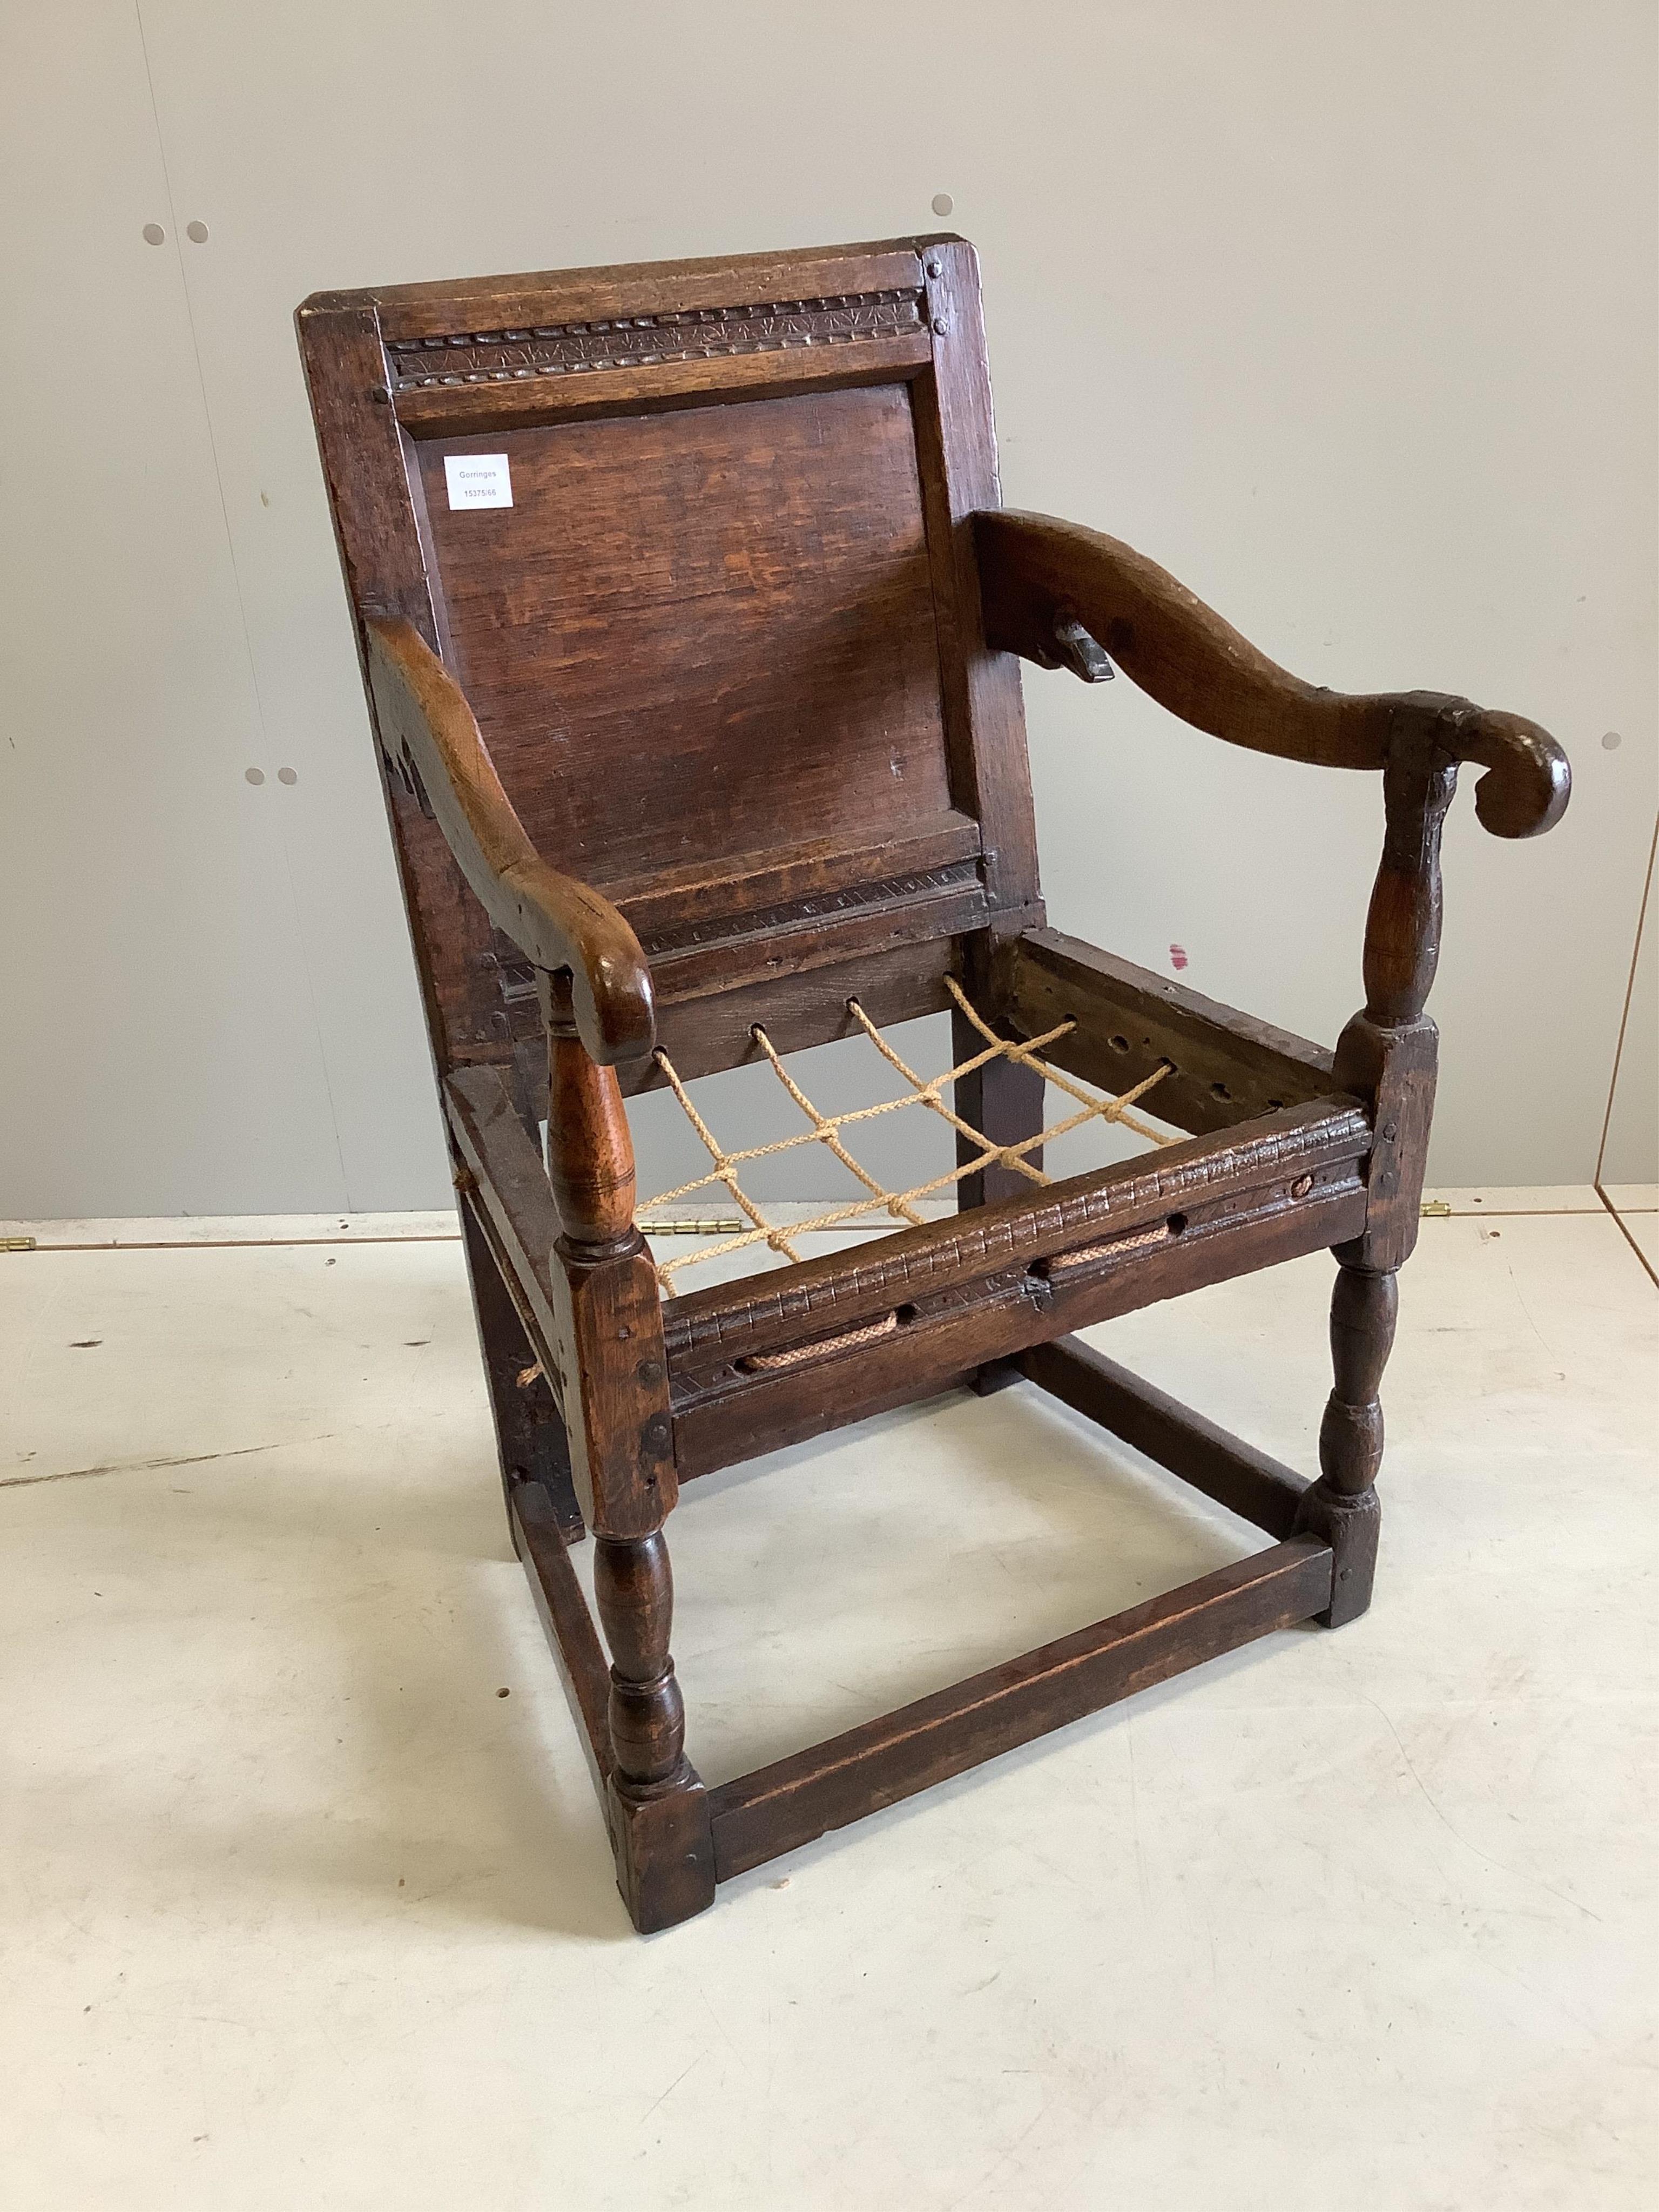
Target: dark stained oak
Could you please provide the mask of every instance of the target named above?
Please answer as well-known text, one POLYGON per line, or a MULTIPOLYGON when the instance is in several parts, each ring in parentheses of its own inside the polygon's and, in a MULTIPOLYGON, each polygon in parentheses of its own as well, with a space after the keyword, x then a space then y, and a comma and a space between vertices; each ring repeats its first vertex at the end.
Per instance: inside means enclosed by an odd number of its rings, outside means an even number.
POLYGON ((1547 732, 1523 718, 1433 693, 1348 696, 1309 684, 1286 673, 1157 564, 1103 533, 1041 515, 1006 511, 975 518, 990 640, 1011 652, 1051 659, 1055 610, 1069 609, 1139 686, 1182 719, 1219 738, 1279 757, 1337 768, 1382 769, 1396 750, 1429 735, 1449 761, 1476 763, 1486 770, 1476 790, 1476 811, 1486 828, 1506 838, 1536 836, 1559 822, 1571 792, 1565 756, 1547 732))
POLYGON ((825 913, 860 912, 876 905, 917 895, 922 879, 933 876, 975 878, 982 844, 975 819, 951 807, 907 827, 889 820, 863 841, 816 836, 739 862, 696 855, 684 863, 612 882, 609 894, 653 957, 672 957, 684 950, 740 945, 750 935, 773 939, 782 933, 817 926, 825 913), (916 889, 896 890, 894 885, 918 878, 916 889))
MULTIPOLYGON (((1478 766, 1478 818, 1508 838, 1548 830, 1567 803, 1566 760, 1537 725, 1438 693, 1342 696, 1290 677, 1150 561, 1092 530, 1001 508, 976 257, 961 238, 926 236, 833 247, 315 294, 296 318, 453 1161, 508 1521, 593 1768, 626 1910, 640 1930, 666 1929, 709 1905, 718 1881, 1285 1624, 1351 1621, 1370 1603, 1380 1525, 1382 1375, 1416 1225, 1434 1093, 1437 1036, 1426 1009, 1442 936, 1440 836, 1461 764, 1478 766), (684 1481, 958 1385, 987 1391, 1032 1382, 1275 1540, 1271 1549, 711 1791, 688 1759, 666 1525, 684 1481), (1200 729, 1280 758, 1380 774, 1386 826, 1364 943, 1364 1002, 1329 1052, 1047 927, 1022 714, 1020 661, 1091 682, 1109 710, 1120 674, 1200 729), (1046 1037, 1053 1066, 1114 1093, 1158 1076, 1142 1110, 1186 1137, 1111 1168, 1040 1185, 1005 1158, 963 1176, 956 1212, 793 1267, 664 1299, 639 1229, 626 1098, 666 1081, 660 1052, 689 1079, 783 1054, 858 1036, 853 999, 883 1028, 951 1008, 957 1064, 980 1047, 948 984, 1006 1040, 1046 1037), (1336 1255, 1330 1393, 1311 1483, 1125 1370, 1068 1332, 1326 1247, 1336 1255), (450 469, 489 455, 505 464, 510 501, 450 505, 450 469), (600 1640, 568 1553, 591 1534, 600 1640)), ((1045 1127, 1042 1076, 1003 1058, 957 1080, 957 1110, 1002 1148, 1045 1127)))
POLYGON ((678 1495, 671 1433, 666 1361, 655 1272, 633 1219, 635 1178, 631 1139, 615 1071, 591 1058, 577 1036, 568 978, 544 974, 541 991, 550 1061, 547 1175, 560 1224, 550 1275, 562 1408, 583 1515, 597 1537, 621 1541, 654 1538, 678 1495))
MULTIPOLYGON (((558 383, 506 381, 458 389, 445 387, 399 391, 395 409, 399 425, 418 439, 489 436, 529 426, 683 413, 770 396, 777 379, 768 349, 739 350, 721 345, 708 357, 647 356, 597 375, 568 375, 558 383)), ((927 364, 932 347, 924 329, 907 328, 844 349, 822 349, 791 380, 796 396, 903 385, 927 364)))
POLYGON ((671 1301, 665 1312, 678 1466, 683 1480, 942 1389, 1034 1344, 1261 1267, 1341 1243, 1365 1221, 1364 1115, 1337 1099, 1247 1126, 1230 1146, 1197 1142, 1054 1183, 1030 1200, 1016 1197, 888 1236, 857 1252, 811 1259, 787 1271, 713 1286, 671 1301), (893 1314, 899 1325, 878 1340, 847 1349, 848 1332, 893 1314), (782 1352, 811 1354, 781 1370, 763 1364, 782 1352))
POLYGON ((1192 1411, 1078 1338, 1064 1337, 1031 1346, 1013 1363, 1017 1370, 1048 1393, 1104 1427, 1210 1498, 1279 1540, 1291 1535, 1309 1485, 1282 1464, 1192 1411))
POLYGON ((1375 1482, 1382 1458, 1383 1424, 1380 1397, 1381 1377, 1394 1338, 1398 1302, 1397 1273, 1370 1271, 1345 1262, 1340 1266, 1332 1303, 1330 1333, 1335 1380, 1320 1431, 1320 1478, 1303 1497, 1296 1527, 1331 1544, 1335 1559, 1331 1605, 1322 1617, 1327 1626, 1338 1626, 1364 1613, 1370 1602, 1379 1540, 1381 1510, 1375 1482))
POLYGON ((1316 1614, 1328 1603, 1333 1557, 1324 1543, 1301 1536, 1109 1619, 717 1789, 710 1798, 717 1874, 729 1878, 1195 1665, 1316 1614))
POLYGON ((373 617, 365 624, 369 675, 383 739, 404 749, 466 880, 489 916, 535 963, 548 970, 568 969, 576 977, 579 1015, 587 1049, 600 1061, 642 1056, 654 1040, 650 973, 632 930, 611 905, 587 885, 550 868, 537 851, 503 790, 465 695, 411 623, 373 617))
POLYGON ((362 293, 316 295, 300 309, 301 315, 343 301, 374 305, 383 336, 390 343, 511 328, 679 313, 714 313, 735 305, 914 289, 921 280, 920 255, 935 240, 921 239, 810 249, 383 286, 362 293))
MULTIPOLYGON (((1045 1085, 1041 1071, 1003 1057, 957 1079, 954 1087, 956 1112, 990 1142, 1001 1146, 1025 1146, 1018 1157, 1034 1170, 1043 1169, 1043 1148, 1026 1142, 1042 1129, 1045 1085)), ((1031 1191, 1034 1184, 1012 1164, 994 1162, 957 1182, 958 1206, 963 1209, 1031 1191)), ((959 1012, 952 1009, 952 1063, 960 1066, 984 1051, 984 1041, 959 1012)), ((955 1133, 958 1165, 977 1159, 984 1149, 962 1131, 955 1133)))
MULTIPOLYGON (((562 1232, 544 1166, 515 1109, 507 1071, 495 1066, 462 1067, 446 1080, 441 1099, 453 1143, 461 1163, 456 1176, 476 1225, 482 1231, 504 1282, 510 1283, 518 1316, 561 1409, 565 1402, 566 1382, 555 1303, 553 1266, 555 1244, 562 1232)), ((508 1335, 505 1352, 510 1358, 517 1341, 508 1335)))
POLYGON ((515 1544, 524 1562, 536 1607, 560 1673, 601 1800, 605 1798, 613 1763, 608 1713, 609 1670, 551 1500, 539 1484, 529 1482, 514 1486, 509 1499, 510 1522, 515 1544))
POLYGON ((779 842, 780 815, 840 847, 920 827, 949 809, 936 639, 908 388, 890 385, 426 443, 419 448, 454 665, 498 770, 535 845, 549 861, 602 885, 723 860, 746 865, 779 842), (446 460, 483 448, 506 453, 511 467, 513 507, 452 514, 443 503, 446 460))
MULTIPOLYGON (((386 373, 385 350, 376 312, 365 301, 337 295, 307 301, 296 313, 296 329, 309 385, 320 459, 368 688, 367 619, 409 620, 429 646, 438 643, 437 621, 413 502, 406 447, 390 409, 372 398, 386 373)), ((489 925, 436 822, 423 816, 407 779, 392 770, 392 742, 380 745, 386 798, 428 1028, 441 1070, 485 1055, 505 1056, 510 1049, 507 1019, 478 963, 489 941, 489 925)))
POLYGON ((913 388, 929 543, 953 786, 985 829, 986 881, 993 908, 1024 916, 1018 926, 1040 924, 1037 852, 1018 664, 988 640, 974 516, 1001 506, 976 255, 964 240, 929 240, 922 250, 927 316, 938 337, 933 374, 913 388))
POLYGON ((716 1875, 707 1800, 702 1784, 684 1756, 684 1709, 669 1650, 673 1584, 665 1542, 659 1531, 643 1538, 598 1540, 594 1568, 596 1603, 612 1655, 607 1712, 612 1763, 608 1785, 619 1883, 636 1925, 645 1933, 672 1923, 712 1902, 716 1875))
POLYGON ((1227 1129, 1242 1120, 1306 1102, 1337 1089, 1331 1053, 1055 930, 1023 933, 1000 957, 1001 990, 1016 1034, 1034 1038, 1071 1019, 1076 1028, 1043 1048, 1054 1063, 1108 1091, 1125 1091, 1163 1067, 1164 1077, 1139 1110, 1195 1133, 1227 1129))
POLYGON ((460 1208, 464 1243, 490 1397, 504 1490, 510 1507, 514 1487, 526 1482, 538 1483, 547 1494, 567 1542, 580 1542, 586 1531, 573 1480, 568 1443, 554 1389, 537 1346, 535 1325, 511 1264, 499 1257, 489 1226, 476 1210, 476 1177, 464 1170, 470 1189, 460 1208))

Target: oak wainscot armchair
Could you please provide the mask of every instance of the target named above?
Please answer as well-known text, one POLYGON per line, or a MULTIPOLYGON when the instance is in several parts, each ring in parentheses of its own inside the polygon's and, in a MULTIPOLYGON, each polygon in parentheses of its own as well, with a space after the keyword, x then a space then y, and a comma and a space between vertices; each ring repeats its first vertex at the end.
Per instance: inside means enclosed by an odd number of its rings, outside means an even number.
MULTIPOLYGON (((721 1881, 1070 1720, 1290 1622, 1349 1622, 1369 1603, 1378 1534, 1379 1385, 1395 1324, 1397 1269, 1413 1249, 1435 1080, 1436 1030, 1424 1012, 1439 947, 1439 831, 1462 763, 1479 766, 1478 817, 1506 838, 1548 830, 1568 800, 1567 762, 1534 724, 1433 693, 1346 697, 1290 678, 1151 562, 1094 531, 1000 507, 975 254, 959 238, 319 295, 297 319, 379 746, 445 1113, 514 1539, 581 1723, 629 1914, 647 1931, 700 1911, 721 1881), (958 1384, 988 1390, 1024 1376, 1262 1530, 1267 1546, 1243 1561, 743 1778, 707 1790, 685 1758, 665 1523, 690 1478, 958 1384), (1189 724, 1261 753, 1381 775, 1387 827, 1363 950, 1365 1001, 1330 1054, 1048 928, 1039 893, 1019 659, 1095 681, 1116 668, 1189 724), (956 1170, 915 1192, 888 1193, 856 1162, 856 1131, 793 1089, 815 1141, 843 1156, 893 1230, 872 1242, 666 1297, 636 1215, 626 1095, 713 1073, 805 1048, 863 1035, 956 1133, 956 1170), (1326 1247, 1336 1255, 1331 1392, 1311 1484, 1085 1346, 1073 1332, 1129 1310, 1326 1247), (1170 1133, 1148 1153, 1060 1181, 1041 1168, 1048 1084, 1091 1114, 1126 1120, 1141 1096, 1170 1133), (884 1038, 887 1025, 945 1009, 954 1023, 951 1087, 910 1071, 884 1038), (605 1656, 568 1554, 589 1531, 605 1656), (929 1218, 921 1200, 944 1187, 957 1210, 929 1218)), ((792 1252, 701 1116, 714 1191, 743 1207, 757 1260, 792 1252)))

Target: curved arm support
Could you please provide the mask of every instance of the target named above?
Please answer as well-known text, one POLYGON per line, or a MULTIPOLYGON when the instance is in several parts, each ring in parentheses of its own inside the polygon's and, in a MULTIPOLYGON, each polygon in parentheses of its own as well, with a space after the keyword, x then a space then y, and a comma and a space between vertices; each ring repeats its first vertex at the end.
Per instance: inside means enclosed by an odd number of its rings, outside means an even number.
POLYGON ((384 745, 409 759, 459 866, 489 915, 538 969, 571 973, 576 1028, 592 1059, 604 1065, 643 1057, 654 1043, 654 1005, 649 968, 634 932, 619 911, 594 890, 550 867, 537 854, 496 775, 470 706, 451 672, 407 619, 373 617, 365 623, 369 677, 384 745))
POLYGON ((1045 665, 1054 665, 1056 623, 1074 619, 1148 695, 1185 721, 1229 742, 1276 757, 1327 766, 1381 770, 1401 750, 1418 751, 1426 739, 1448 763, 1470 762, 1486 769, 1474 791, 1477 816, 1487 830, 1507 838, 1540 835, 1560 819, 1571 792, 1565 755, 1545 730, 1517 715, 1486 711, 1463 699, 1431 693, 1347 695, 1307 684, 1279 667, 1155 563, 1100 532, 1039 514, 988 510, 973 517, 988 643, 1045 665))

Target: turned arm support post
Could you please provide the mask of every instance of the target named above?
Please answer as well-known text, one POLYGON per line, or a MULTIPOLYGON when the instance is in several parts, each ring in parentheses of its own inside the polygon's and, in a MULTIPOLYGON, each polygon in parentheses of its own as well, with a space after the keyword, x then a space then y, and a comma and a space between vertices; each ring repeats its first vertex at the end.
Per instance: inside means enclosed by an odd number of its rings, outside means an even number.
POLYGON ((1464 699, 1429 693, 1346 696, 1305 684, 1278 666, 1157 565, 1102 534, 1037 515, 996 511, 973 517, 988 643, 1047 667, 1065 665, 1093 681, 1104 650, 1141 689, 1184 720, 1226 741, 1285 759, 1382 772, 1385 808, 1384 849, 1368 914, 1364 956, 1365 1006, 1346 1027, 1334 1056, 1336 1084, 1368 1101, 1374 1121, 1364 1230, 1335 1251, 1340 1267, 1330 1322, 1334 1383, 1321 1430, 1319 1479, 1304 1495, 1297 1526, 1331 1544, 1334 1580, 1327 1624, 1336 1626, 1362 1613, 1369 1601, 1381 1514, 1374 1482, 1383 1450, 1380 1382, 1395 1328, 1397 1269, 1414 1244, 1436 1075, 1436 1030, 1424 1012, 1440 951, 1440 835, 1462 763, 1480 766, 1475 811, 1486 829, 1505 838, 1537 836, 1558 822, 1571 794, 1568 762, 1548 732, 1518 716, 1484 710, 1464 699))
POLYGON ((595 1062, 577 1030, 569 975, 545 971, 538 978, 550 1057, 547 1168, 562 1232, 554 1249, 555 1303, 568 1364, 564 1400, 582 1500, 595 1538, 594 1595, 611 1662, 606 1713, 613 1759, 605 1790, 618 1883, 635 1925, 644 1931, 672 1924, 709 1903, 714 1887, 714 1845, 704 1788, 684 1753, 685 1711, 671 1651, 674 1583, 663 1524, 678 1496, 666 1358, 655 1271, 633 1218, 636 1176, 630 1134, 615 1068, 595 1062))
POLYGON ((367 659, 380 741, 389 758, 404 763, 469 884, 494 922, 543 970, 567 972, 572 983, 574 1025, 591 1059, 603 1066, 645 1056, 654 1043, 654 1004, 649 969, 634 932, 621 914, 597 891, 549 866, 537 854, 497 775, 470 706, 452 673, 411 623, 402 618, 372 617, 364 624, 367 659))
POLYGON ((570 973, 541 970, 538 979, 549 1053, 547 1169, 566 1248, 588 1265, 643 1249, 633 1223, 636 1182, 631 1133, 616 1070, 595 1059, 580 1034, 570 973))
POLYGON ((549 1050, 548 1175, 562 1230, 551 1259, 555 1306, 560 1325, 562 1396, 578 1492, 589 1524, 597 1537, 630 1540, 659 1530, 678 1496, 660 1304, 654 1267, 633 1219, 636 1176, 630 1134, 616 1070, 594 1060, 577 1031, 569 975, 543 970, 538 980, 549 1050))
POLYGON ((1370 1202, 1365 1233, 1338 1254, 1344 1264, 1376 1271, 1397 1268, 1415 1245, 1437 1064, 1437 1033, 1425 1010, 1440 953, 1442 912, 1441 838, 1462 763, 1468 759, 1489 763, 1476 800, 1509 758, 1519 758, 1523 779, 1559 760, 1560 777, 1534 789, 1535 812, 1528 814, 1513 788, 1493 804, 1511 809, 1498 835, 1536 835, 1559 817, 1569 788, 1565 760, 1550 741, 1529 724, 1515 755, 1506 754, 1494 726, 1519 718, 1488 715, 1460 698, 1419 692, 1391 698, 1382 775, 1385 820, 1382 853, 1367 915, 1363 958, 1365 1002, 1337 1040, 1334 1080, 1370 1103, 1376 1132, 1367 1175, 1370 1202))

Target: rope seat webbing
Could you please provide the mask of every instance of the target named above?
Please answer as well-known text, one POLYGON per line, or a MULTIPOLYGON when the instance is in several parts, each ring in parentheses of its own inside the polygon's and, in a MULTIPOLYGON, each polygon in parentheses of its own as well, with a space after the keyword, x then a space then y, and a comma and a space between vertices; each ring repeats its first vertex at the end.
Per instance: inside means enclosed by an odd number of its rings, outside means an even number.
POLYGON ((668 1055, 659 1048, 653 1057, 714 1164, 710 1173, 654 1196, 641 1211, 650 1212, 720 1184, 752 1225, 749 1230, 679 1259, 657 1263, 658 1279, 665 1291, 681 1270, 761 1243, 793 1262, 800 1260, 791 1238, 830 1230, 884 1210, 897 1220, 920 1226, 924 1218, 916 1204, 985 1168, 998 1164, 1024 1175, 1036 1187, 1052 1180, 1024 1156, 1095 1119, 1121 1124, 1158 1146, 1178 1142, 1128 1110, 1170 1071, 1165 1062, 1122 1095, 1095 1093, 1042 1059, 1040 1053, 1077 1027, 1070 1018, 1024 1043, 998 1036, 976 1012, 953 978, 945 978, 946 988, 963 1017, 987 1044, 985 1049, 931 1079, 921 1076, 901 1058, 855 998, 848 1001, 848 1010, 874 1048, 910 1087, 907 1095, 843 1113, 823 1115, 795 1081, 763 1027, 756 1025, 752 1036, 791 1098, 812 1127, 775 1142, 727 1152, 721 1147, 701 1115, 668 1055), (977 1156, 928 1181, 896 1193, 889 1191, 853 1156, 841 1139, 844 1129, 915 1105, 924 1105, 978 1149, 977 1156), (945 1101, 945 1089, 1000 1058, 1029 1067, 1079 1103, 1079 1110, 1012 1145, 995 1146, 945 1101), (740 1165, 821 1143, 871 1194, 784 1227, 770 1223, 738 1181, 740 1165))

